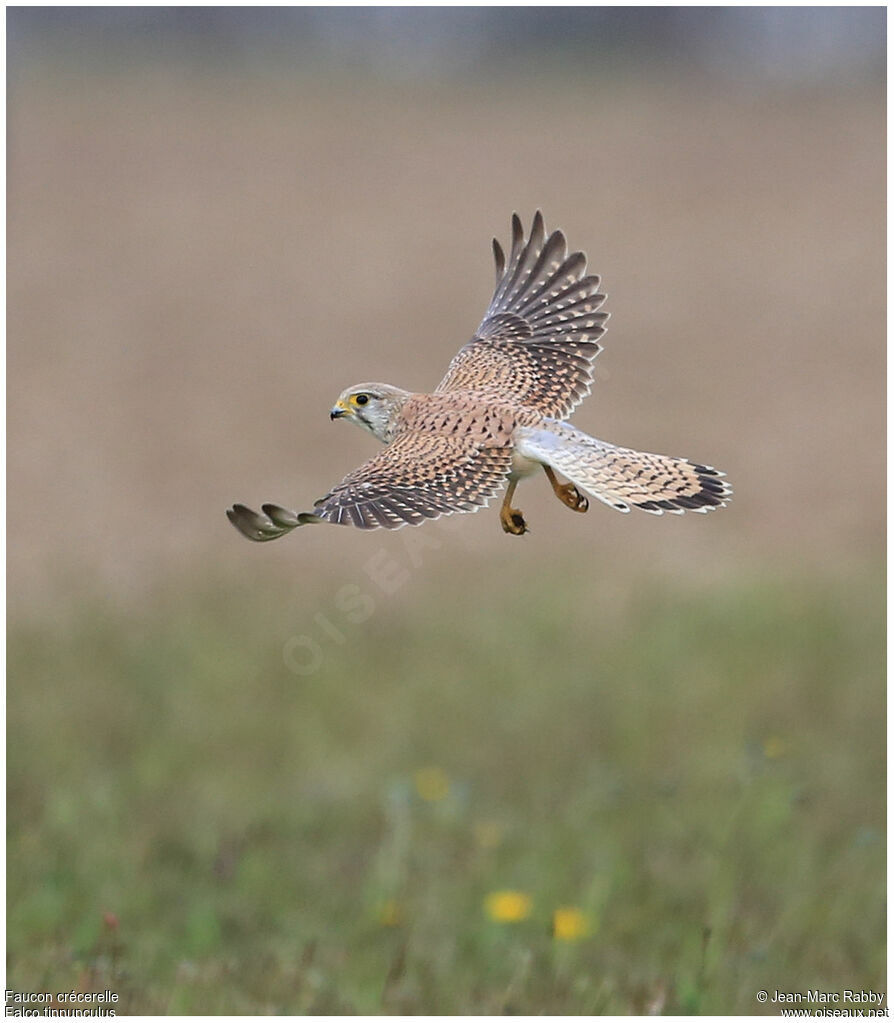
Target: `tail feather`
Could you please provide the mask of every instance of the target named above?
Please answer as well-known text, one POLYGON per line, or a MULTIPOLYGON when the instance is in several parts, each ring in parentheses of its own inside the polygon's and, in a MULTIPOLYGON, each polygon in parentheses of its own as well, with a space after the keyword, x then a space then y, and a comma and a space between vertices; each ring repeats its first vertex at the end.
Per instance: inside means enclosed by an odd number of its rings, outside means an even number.
POLYGON ((619 511, 628 512, 632 506, 657 515, 667 512, 680 515, 686 510, 705 512, 724 506, 732 495, 732 488, 723 478, 725 474, 707 465, 679 458, 621 448, 591 437, 563 422, 545 420, 541 427, 521 428, 516 435, 518 453, 528 458, 551 466, 588 494, 619 511))

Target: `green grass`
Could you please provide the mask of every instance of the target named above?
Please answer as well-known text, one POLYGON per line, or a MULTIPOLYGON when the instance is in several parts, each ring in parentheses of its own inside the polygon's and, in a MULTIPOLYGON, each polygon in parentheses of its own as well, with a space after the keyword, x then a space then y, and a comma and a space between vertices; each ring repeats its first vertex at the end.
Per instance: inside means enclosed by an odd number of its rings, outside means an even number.
POLYGON ((298 592, 259 597, 230 587, 171 598, 138 616, 87 605, 65 625, 14 625, 9 632, 8 988, 45 991, 112 988, 120 994, 119 1011, 134 1013, 631 1013, 752 1013, 757 989, 884 989, 884 582, 874 573, 839 579, 765 577, 691 589, 644 582, 612 597, 567 575, 542 580, 540 600, 485 579, 472 605, 452 590, 418 589, 409 601, 380 599, 374 614, 358 624, 325 600, 316 607, 298 592), (487 894, 505 888, 531 895, 531 915, 515 924, 492 921, 483 910, 487 894), (323 652, 319 670, 303 676, 287 669, 283 649, 291 636, 310 636, 323 652), (590 935, 563 943, 550 934, 557 906, 577 906, 589 921, 590 935), (443 798, 424 800, 415 773, 426 766, 445 772, 449 785, 443 798))

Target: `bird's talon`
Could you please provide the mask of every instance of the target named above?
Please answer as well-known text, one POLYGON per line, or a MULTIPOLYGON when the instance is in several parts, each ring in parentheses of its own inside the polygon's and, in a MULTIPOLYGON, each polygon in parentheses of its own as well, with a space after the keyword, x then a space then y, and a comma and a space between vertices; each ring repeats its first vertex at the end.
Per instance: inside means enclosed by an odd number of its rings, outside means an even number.
POLYGON ((504 531, 513 535, 523 535, 529 531, 527 523, 522 513, 516 509, 507 508, 501 516, 501 520, 504 531))
POLYGON ((572 510, 582 513, 587 512, 589 505, 588 498, 572 483, 561 485, 553 483, 555 493, 560 500, 568 507, 572 510))

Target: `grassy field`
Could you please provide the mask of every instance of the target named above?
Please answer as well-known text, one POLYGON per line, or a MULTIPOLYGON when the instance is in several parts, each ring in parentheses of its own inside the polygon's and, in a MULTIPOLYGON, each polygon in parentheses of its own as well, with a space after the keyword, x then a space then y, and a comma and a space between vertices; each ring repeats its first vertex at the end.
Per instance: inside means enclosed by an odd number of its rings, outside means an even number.
POLYGON ((10 83, 8 241, 8 988, 117 990, 124 1012, 505 1013, 755 1012, 758 989, 877 988, 884 982, 884 589, 880 565, 885 547, 885 100, 883 76, 800 87, 694 76, 689 68, 528 65, 459 83, 371 82, 358 67, 266 75, 261 68, 105 65, 72 51, 64 62, 20 61, 10 83), (610 442, 703 460, 728 472, 736 498, 721 514, 682 517, 565 512, 542 479, 519 488, 532 533, 519 541, 501 534, 494 510, 388 536, 325 528, 259 547, 239 539, 223 513, 235 501, 305 507, 376 450, 373 441, 327 416, 338 393, 360 379, 430 390, 478 324, 492 292, 491 235, 506 241, 513 208, 529 223, 538 206, 603 279, 611 318, 592 396, 575 415, 575 426, 610 442))
POLYGON ((751 1013, 758 989, 883 989, 885 974, 883 580, 872 571, 829 575, 755 574, 750 580, 671 587, 644 578, 612 593, 571 570, 543 577, 537 598, 496 578, 481 580, 473 609, 460 593, 420 583, 409 608, 355 589, 318 611, 296 590, 258 597, 231 585, 201 592, 179 585, 139 616, 88 604, 55 632, 32 622, 9 632, 8 987, 27 990, 114 989, 130 1013, 751 1013))

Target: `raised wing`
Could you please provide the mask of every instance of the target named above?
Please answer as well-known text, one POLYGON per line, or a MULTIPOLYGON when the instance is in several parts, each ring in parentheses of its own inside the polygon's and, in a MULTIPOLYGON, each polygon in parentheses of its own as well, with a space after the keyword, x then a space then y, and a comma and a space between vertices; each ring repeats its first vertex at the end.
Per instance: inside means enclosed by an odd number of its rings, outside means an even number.
POLYGON ((327 495, 315 503, 315 511, 298 513, 270 504, 263 505, 261 514, 238 504, 226 512, 230 521, 247 538, 259 542, 275 539, 301 525, 324 522, 367 529, 381 528, 394 529, 457 512, 473 512, 486 505, 504 484, 511 467, 512 449, 507 447, 482 448, 462 438, 407 431, 350 474, 327 495))
POLYGON ((606 296, 599 292, 600 277, 586 274, 586 256, 580 252, 567 253, 566 237, 559 230, 546 237, 542 215, 537 210, 527 242, 517 213, 512 217, 512 243, 508 263, 497 240, 493 241, 497 281, 494 297, 475 336, 454 358, 436 392, 465 389, 493 391, 495 395, 515 399, 553 418, 565 419, 589 392, 593 377, 593 361, 602 349, 597 340, 604 332, 608 313, 598 311, 606 296))

